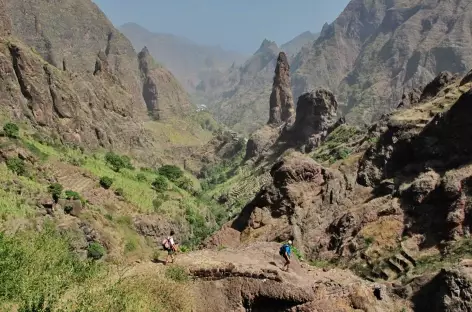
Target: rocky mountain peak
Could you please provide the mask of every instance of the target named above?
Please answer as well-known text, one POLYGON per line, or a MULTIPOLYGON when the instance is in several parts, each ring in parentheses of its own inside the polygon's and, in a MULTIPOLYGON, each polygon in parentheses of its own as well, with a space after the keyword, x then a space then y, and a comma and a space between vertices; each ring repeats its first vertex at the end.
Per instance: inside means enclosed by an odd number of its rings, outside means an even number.
POLYGON ((256 54, 261 53, 265 53, 270 52, 277 51, 279 48, 275 41, 267 40, 269 39, 264 39, 256 53, 256 54))
POLYGON ((278 125, 285 122, 290 124, 292 122, 295 111, 292 93, 291 91, 290 74, 290 68, 286 54, 280 51, 277 61, 272 91, 270 98, 270 112, 268 124, 273 125, 278 125))

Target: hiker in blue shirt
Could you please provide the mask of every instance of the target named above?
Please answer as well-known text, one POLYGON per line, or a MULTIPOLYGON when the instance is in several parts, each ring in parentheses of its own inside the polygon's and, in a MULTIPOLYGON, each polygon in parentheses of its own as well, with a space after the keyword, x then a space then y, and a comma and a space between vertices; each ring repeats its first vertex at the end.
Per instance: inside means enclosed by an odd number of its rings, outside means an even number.
POLYGON ((291 254, 291 250, 292 242, 290 239, 287 244, 282 245, 279 251, 279 254, 285 259, 285 263, 283 268, 281 269, 283 270, 287 272, 288 272, 290 262, 291 254))

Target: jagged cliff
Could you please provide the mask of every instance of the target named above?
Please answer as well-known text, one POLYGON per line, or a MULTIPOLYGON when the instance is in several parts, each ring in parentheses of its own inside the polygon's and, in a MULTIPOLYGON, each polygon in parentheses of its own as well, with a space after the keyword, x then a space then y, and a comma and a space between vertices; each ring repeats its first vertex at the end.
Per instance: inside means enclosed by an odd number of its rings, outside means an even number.
MULTIPOLYGON (((392 1, 380 0, 352 0, 334 22, 324 25, 319 37, 310 44, 305 44, 296 56, 289 58, 292 75, 292 84, 294 99, 305 93, 321 88, 329 90, 336 95, 340 108, 346 116, 346 120, 353 124, 369 123, 379 118, 382 114, 395 109, 405 92, 414 88, 421 89, 442 71, 464 74, 472 65, 470 54, 472 35, 469 25, 471 17, 470 2, 466 0, 458 1, 440 1, 396 0, 392 1)), ((250 79, 244 86, 232 87, 230 83, 223 84, 218 81, 238 80, 238 69, 232 69, 229 73, 213 78, 219 82, 218 88, 208 88, 217 93, 210 96, 211 109, 221 121, 239 131, 250 133, 264 123, 267 118, 267 112, 263 110, 269 92, 267 88, 268 72, 264 71, 250 79), (233 120, 225 116, 236 116, 233 120)), ((273 68, 267 68, 271 73, 273 68)))
MULTIPOLYGON (((88 148, 106 147, 132 153, 153 164, 172 148, 183 147, 168 139, 161 129, 165 125, 150 122, 149 116, 162 120, 180 118, 179 131, 182 137, 188 137, 192 144, 183 144, 185 148, 205 144, 211 134, 199 135, 206 131, 186 116, 193 110, 188 95, 169 71, 157 64, 145 50, 138 56, 128 40, 116 30, 97 6, 90 1, 69 0, 58 3, 39 1, 14 1, 6 0, 0 3, 2 22, 2 70, 4 83, 2 88, 4 112, 12 118, 28 121, 39 130, 46 132, 64 143, 71 143, 88 148)), ((173 124, 166 124, 167 128, 171 131, 173 124)))

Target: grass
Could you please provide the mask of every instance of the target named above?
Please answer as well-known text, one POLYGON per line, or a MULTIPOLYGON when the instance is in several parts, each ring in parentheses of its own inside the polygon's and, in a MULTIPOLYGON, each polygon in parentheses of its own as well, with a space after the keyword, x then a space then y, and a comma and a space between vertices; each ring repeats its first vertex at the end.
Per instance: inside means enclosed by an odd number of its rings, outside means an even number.
POLYGON ((325 141, 314 151, 312 155, 313 159, 319 162, 324 163, 332 164, 339 160, 343 160, 348 158, 352 152, 351 148, 349 144, 361 138, 363 132, 357 128, 349 125, 341 125, 328 135, 325 141))

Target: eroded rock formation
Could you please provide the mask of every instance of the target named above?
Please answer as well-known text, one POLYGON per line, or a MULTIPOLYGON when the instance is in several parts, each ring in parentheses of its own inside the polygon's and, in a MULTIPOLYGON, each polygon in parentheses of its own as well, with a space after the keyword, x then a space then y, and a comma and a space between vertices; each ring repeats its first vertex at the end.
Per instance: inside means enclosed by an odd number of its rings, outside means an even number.
POLYGON ((334 94, 329 91, 324 89, 320 89, 313 92, 303 94, 299 99, 297 105, 296 119, 293 131, 293 133, 295 140, 303 144, 307 144, 310 150, 318 146, 327 135, 329 130, 336 124, 338 104, 334 94))
POLYGON ((270 97, 270 111, 268 125, 279 125, 283 123, 287 123, 289 124, 293 123, 293 119, 295 112, 290 79, 290 68, 286 54, 280 51, 277 61, 271 96, 270 97))

